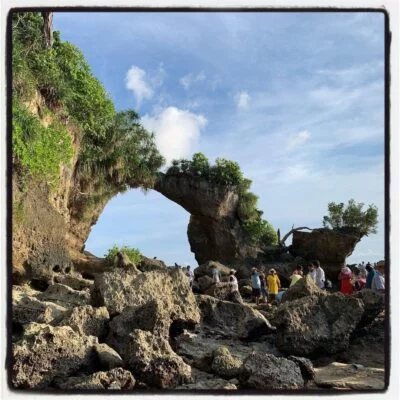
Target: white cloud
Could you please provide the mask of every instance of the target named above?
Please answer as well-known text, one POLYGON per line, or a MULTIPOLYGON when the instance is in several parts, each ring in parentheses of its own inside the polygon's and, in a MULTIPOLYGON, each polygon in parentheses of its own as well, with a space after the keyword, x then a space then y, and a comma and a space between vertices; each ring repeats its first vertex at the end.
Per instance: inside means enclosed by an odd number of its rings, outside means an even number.
POLYGON ((126 88, 130 90, 135 94, 137 101, 137 106, 139 107, 143 99, 152 99, 154 92, 146 76, 146 72, 138 67, 133 65, 128 71, 125 80, 126 84, 126 88))
POLYGON ((287 148, 288 150, 292 150, 302 145, 310 139, 311 135, 307 130, 303 130, 289 137, 287 148))
POLYGON ((191 73, 188 74, 182 77, 179 81, 183 87, 187 90, 195 83, 200 82, 205 80, 206 76, 204 72, 202 71, 196 75, 194 75, 191 73))
POLYGON ((235 100, 236 104, 239 109, 247 109, 249 106, 250 99, 250 95, 245 91, 243 91, 235 95, 235 100))
POLYGON ((186 110, 182 110, 175 107, 168 107, 152 116, 146 115, 142 118, 142 123, 146 129, 155 133, 156 142, 159 150, 169 164, 171 160, 190 156, 197 145, 202 131, 208 120, 202 115, 193 113, 186 110))

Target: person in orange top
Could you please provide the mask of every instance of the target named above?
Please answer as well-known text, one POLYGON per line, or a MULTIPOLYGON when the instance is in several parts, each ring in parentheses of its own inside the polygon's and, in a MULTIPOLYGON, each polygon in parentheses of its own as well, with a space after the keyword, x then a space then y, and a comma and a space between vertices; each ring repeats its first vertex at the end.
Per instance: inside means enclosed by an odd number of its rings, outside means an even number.
POLYGON ((269 274, 267 278, 268 290, 269 291, 270 301, 274 301, 279 291, 280 286, 281 286, 279 278, 275 270, 273 268, 269 270, 269 274))

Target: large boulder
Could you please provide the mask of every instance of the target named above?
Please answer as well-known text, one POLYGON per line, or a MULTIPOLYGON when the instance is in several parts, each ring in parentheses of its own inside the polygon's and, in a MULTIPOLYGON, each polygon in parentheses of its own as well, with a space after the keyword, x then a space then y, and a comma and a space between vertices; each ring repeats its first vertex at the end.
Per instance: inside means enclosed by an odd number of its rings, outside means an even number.
POLYGON ((176 354, 172 349, 167 339, 159 335, 155 335, 148 331, 137 329, 127 335, 119 336, 113 336, 109 342, 121 355, 127 365, 142 382, 146 383, 149 387, 162 389, 171 388, 190 381, 191 373, 191 369, 189 365, 185 364, 181 357, 176 354))
POLYGON ((375 292, 369 289, 364 289, 356 293, 355 297, 361 299, 363 303, 364 307, 364 312, 361 320, 359 324, 358 328, 362 328, 367 326, 371 324, 380 313, 384 310, 385 306, 385 299, 383 294, 375 292))
POLYGON ((206 275, 199 277, 197 280, 197 287, 199 292, 202 293, 203 293, 213 285, 213 279, 207 275, 206 275))
POLYGON ((12 350, 13 363, 12 370, 12 383, 15 388, 33 388, 37 389, 46 388, 52 381, 56 377, 66 377, 93 363, 94 357, 94 346, 98 343, 97 338, 90 336, 84 336, 77 333, 71 328, 66 326, 60 327, 55 327, 45 324, 32 323, 26 325, 22 339, 13 345, 12 350))
POLYGON ((316 285, 314 281, 310 276, 311 275, 307 275, 298 281, 294 285, 287 290, 286 290, 283 296, 281 301, 282 303, 298 299, 309 296, 325 296, 326 292, 322 290, 316 285))
POLYGON ((149 258, 142 256, 141 260, 137 266, 138 269, 142 272, 152 271, 155 270, 167 268, 165 264, 162 260, 154 259, 149 258))
POLYGON ((195 268, 194 271, 195 277, 198 278, 205 276, 212 277, 212 272, 213 268, 217 268, 219 271, 221 277, 224 276, 228 276, 230 272, 230 268, 216 261, 208 261, 195 268))
POLYGON ((105 371, 97 372, 91 375, 75 377, 71 377, 62 380, 58 379, 56 383, 57 387, 64 390, 131 390, 134 388, 136 381, 131 372, 120 368, 116 368, 109 371, 105 371))
POLYGON ((69 326, 76 332, 82 335, 90 336, 103 337, 107 333, 107 329, 109 318, 109 313, 105 307, 95 308, 89 305, 85 306, 74 307, 57 325, 62 326, 69 326))
POLYGON ((293 361, 281 357, 277 357, 271 354, 261 354, 258 353, 251 355, 244 360, 241 372, 239 377, 242 387, 263 390, 300 389, 304 387, 304 381, 299 366, 293 361))
POLYGON ((119 354, 112 348, 105 343, 100 343, 95 345, 94 349, 98 357, 99 362, 100 366, 106 370, 109 370, 115 368, 122 367, 124 366, 124 362, 119 354))
POLYGON ((219 282, 213 284, 206 290, 204 294, 214 297, 221 300, 225 300, 229 301, 231 297, 231 288, 229 283, 227 282, 219 282))
POLYGON ((163 318, 168 314, 171 321, 189 321, 197 324, 200 320, 200 315, 195 298, 188 283, 188 279, 181 270, 165 268, 137 274, 131 274, 120 269, 112 272, 108 272, 98 275, 95 280, 95 289, 102 305, 106 307, 111 315, 115 315, 121 313, 127 306, 136 307, 140 307, 152 301, 157 301, 163 305, 163 318))
POLYGON ((228 337, 243 339, 255 338, 274 331, 274 329, 266 318, 258 311, 247 305, 220 300, 210 296, 204 295, 198 295, 196 297, 202 316, 202 323, 210 327, 214 330, 219 331, 228 337))
POLYGON ((294 231, 293 234, 292 244, 290 250, 292 254, 309 260, 318 259, 325 271, 326 277, 333 281, 336 281, 341 268, 346 262, 346 258, 352 254, 356 245, 360 241, 359 237, 343 233, 328 229, 315 229, 310 232, 294 231))
POLYGON ((12 293, 12 319, 14 323, 25 324, 32 322, 43 323, 51 323, 52 321, 62 317, 68 311, 67 308, 53 302, 40 300, 36 297, 41 293, 32 289, 28 286, 13 286, 12 293))
POLYGON ((285 354, 312 357, 324 354, 333 354, 348 348, 350 336, 361 319, 364 310, 362 301, 356 298, 339 293, 329 294, 302 297, 292 301, 287 301, 279 306, 274 316, 273 322, 277 329, 277 337, 276 344, 279 350, 285 354))

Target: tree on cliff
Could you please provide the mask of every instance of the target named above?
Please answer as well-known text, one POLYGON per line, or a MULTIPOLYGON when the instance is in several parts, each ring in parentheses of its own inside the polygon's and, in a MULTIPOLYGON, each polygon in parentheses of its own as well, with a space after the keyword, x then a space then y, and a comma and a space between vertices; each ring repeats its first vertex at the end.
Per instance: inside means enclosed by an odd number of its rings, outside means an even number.
POLYGON ((328 205, 328 212, 329 214, 323 217, 323 226, 344 233, 354 234, 354 235, 359 236, 360 239, 364 236, 377 233, 378 215, 378 209, 374 204, 369 205, 365 212, 363 211, 364 203, 356 203, 354 199, 350 199, 346 207, 344 203, 338 203, 330 202, 328 205))

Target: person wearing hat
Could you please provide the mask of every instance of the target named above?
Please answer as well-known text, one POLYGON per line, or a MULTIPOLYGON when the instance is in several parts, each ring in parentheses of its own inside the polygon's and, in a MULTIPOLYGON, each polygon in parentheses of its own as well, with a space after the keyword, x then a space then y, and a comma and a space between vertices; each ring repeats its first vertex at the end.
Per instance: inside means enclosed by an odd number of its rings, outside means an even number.
POLYGON ((383 260, 377 263, 376 269, 376 273, 372 281, 371 288, 372 290, 376 292, 383 293, 385 292, 385 282, 384 271, 385 261, 383 260))
POLYGON ((271 268, 269 271, 269 274, 267 278, 268 289, 270 298, 270 302, 276 300, 276 297, 279 291, 280 285, 281 287, 280 281, 275 269, 271 268))

